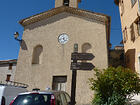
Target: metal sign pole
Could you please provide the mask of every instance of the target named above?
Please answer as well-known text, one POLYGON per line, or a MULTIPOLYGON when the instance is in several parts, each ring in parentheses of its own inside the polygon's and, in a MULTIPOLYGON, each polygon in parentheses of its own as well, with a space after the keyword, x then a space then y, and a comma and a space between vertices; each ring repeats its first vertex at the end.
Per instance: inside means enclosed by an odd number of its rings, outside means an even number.
POLYGON ((73 60, 73 62, 71 62, 71 64, 70 68, 72 71, 72 75, 71 90, 71 105, 75 105, 76 104, 75 99, 76 94, 75 96, 76 93, 76 84, 77 70, 91 70, 95 67, 92 63, 82 62, 76 62, 79 60, 92 60, 94 57, 95 56, 91 53, 78 53, 78 44, 74 44, 74 51, 71 55, 71 60, 73 60))
MULTIPOLYGON (((75 99, 76 87, 76 83, 77 71, 78 70, 74 69, 72 71, 72 78, 71 91, 71 105, 75 105, 75 99)), ((74 44, 74 53, 78 53, 78 44, 74 44)), ((74 63, 78 63, 77 62, 76 58, 75 60, 73 60, 74 63)))

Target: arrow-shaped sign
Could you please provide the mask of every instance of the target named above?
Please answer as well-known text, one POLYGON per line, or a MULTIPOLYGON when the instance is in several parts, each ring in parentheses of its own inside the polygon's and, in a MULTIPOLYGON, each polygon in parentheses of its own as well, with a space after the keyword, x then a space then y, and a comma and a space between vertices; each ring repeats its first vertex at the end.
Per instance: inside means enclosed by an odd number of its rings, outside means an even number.
POLYGON ((91 53, 72 53, 71 58, 71 60, 92 60, 94 57, 95 56, 91 53))
POLYGON ((73 63, 72 61, 71 66, 71 70, 92 70, 95 66, 91 63, 87 63, 81 62, 73 63))

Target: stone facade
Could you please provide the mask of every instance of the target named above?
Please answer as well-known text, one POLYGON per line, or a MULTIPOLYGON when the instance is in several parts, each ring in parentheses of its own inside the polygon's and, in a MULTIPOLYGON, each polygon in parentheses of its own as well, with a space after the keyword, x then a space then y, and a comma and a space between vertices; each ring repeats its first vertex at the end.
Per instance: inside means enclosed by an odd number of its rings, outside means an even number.
POLYGON ((14 78, 16 67, 17 60, 13 59, 15 60, 6 60, 0 61, 0 83, 1 83, 5 82, 8 78, 11 82, 12 81, 14 80, 14 78))
POLYGON ((114 67, 123 66, 124 68, 125 64, 124 66, 125 62, 124 57, 124 50, 123 46, 115 46, 115 48, 114 49, 110 49, 109 52, 109 66, 114 67))
MULTIPOLYGON (((77 43, 79 47, 78 52, 90 52, 96 57, 91 61, 97 69, 98 68, 103 69, 108 67, 108 51, 110 28, 110 17, 105 15, 91 12, 69 7, 62 6, 40 14, 21 20, 20 24, 24 26, 23 41, 22 41, 17 64, 17 69, 15 77, 15 81, 25 83, 29 85, 29 91, 33 88, 37 88, 44 89, 48 87, 53 88, 57 88, 67 91, 70 95, 71 89, 72 71, 70 70, 71 60, 71 54, 73 51, 74 44, 77 43), (66 44, 62 44, 57 40, 61 34, 68 34, 68 41, 66 44), (64 82, 57 86, 59 87, 54 86, 56 81, 64 82), (57 78, 55 78, 58 77, 58 81, 57 78)), ((78 105, 90 104, 93 96, 93 92, 89 88, 88 78, 93 77, 95 72, 89 71, 80 70, 77 72, 76 97, 76 101, 78 105)))
POLYGON ((139 47, 140 43, 140 30, 139 15, 140 17, 139 12, 139 0, 115 0, 115 3, 119 6, 120 14, 122 29, 123 37, 123 41, 125 53, 125 58, 127 59, 125 59, 127 67, 131 68, 132 70, 136 70, 139 74, 140 72, 140 45, 139 47))

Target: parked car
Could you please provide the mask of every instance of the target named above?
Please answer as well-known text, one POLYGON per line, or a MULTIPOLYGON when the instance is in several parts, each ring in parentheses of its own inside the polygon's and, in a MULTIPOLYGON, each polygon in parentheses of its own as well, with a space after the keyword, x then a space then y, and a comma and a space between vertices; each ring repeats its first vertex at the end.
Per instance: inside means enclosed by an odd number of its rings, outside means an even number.
POLYGON ((46 91, 34 90, 35 91, 21 93, 9 104, 12 105, 70 105, 70 97, 67 93, 63 91, 59 91, 47 90, 46 91))
POLYGON ((26 90, 27 85, 20 83, 9 81, 5 82, 7 83, 0 83, 0 105, 9 105, 10 103, 13 99, 15 97, 20 93, 23 92, 27 92, 27 88, 26 90))

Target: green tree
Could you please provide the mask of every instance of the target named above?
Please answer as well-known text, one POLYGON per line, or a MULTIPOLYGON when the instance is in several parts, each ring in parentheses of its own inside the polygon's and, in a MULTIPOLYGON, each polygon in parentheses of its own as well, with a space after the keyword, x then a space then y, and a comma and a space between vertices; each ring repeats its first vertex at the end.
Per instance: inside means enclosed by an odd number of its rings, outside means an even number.
POLYGON ((91 90, 95 91, 94 97, 92 101, 92 104, 95 105, 127 105, 127 104, 130 100, 132 95, 140 93, 140 80, 137 73, 132 71, 132 70, 121 67, 116 68, 110 67, 109 68, 102 70, 102 71, 98 69, 94 69, 96 78, 91 78, 89 79, 90 83, 90 86, 91 90))

